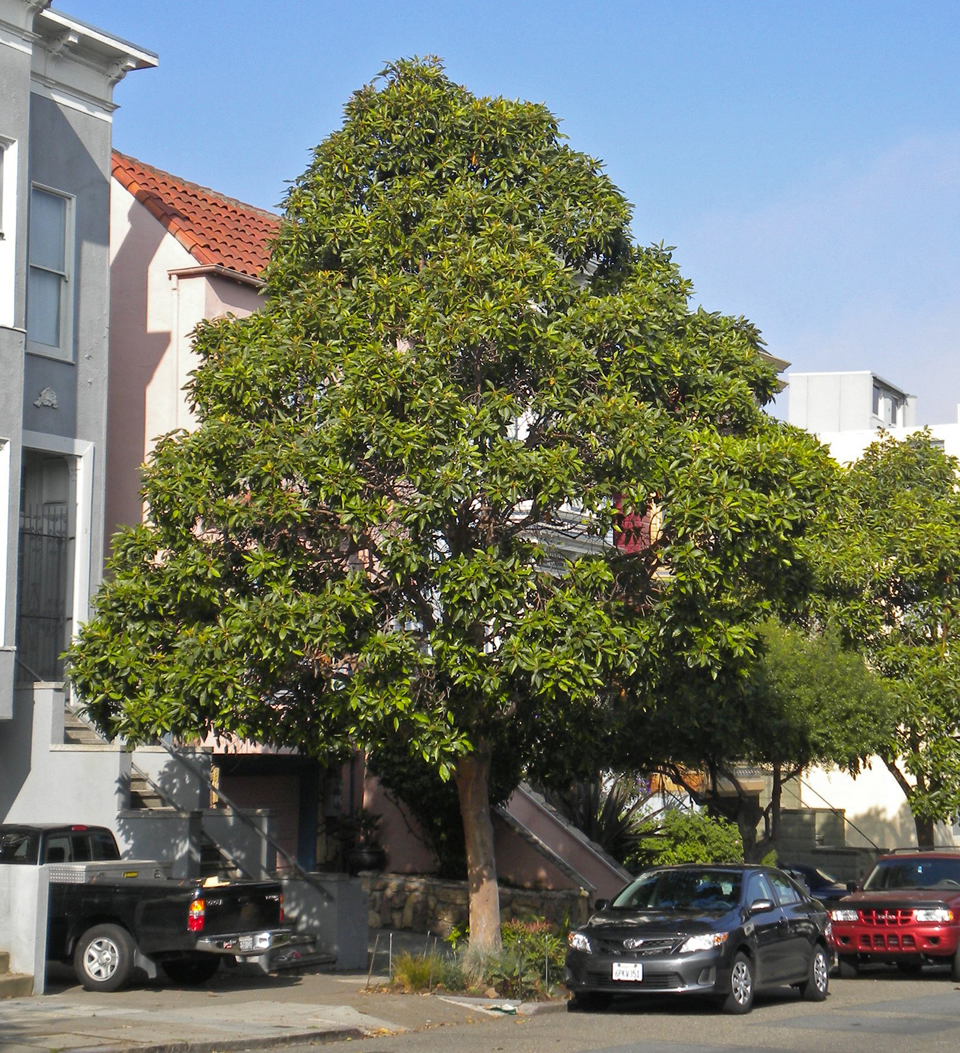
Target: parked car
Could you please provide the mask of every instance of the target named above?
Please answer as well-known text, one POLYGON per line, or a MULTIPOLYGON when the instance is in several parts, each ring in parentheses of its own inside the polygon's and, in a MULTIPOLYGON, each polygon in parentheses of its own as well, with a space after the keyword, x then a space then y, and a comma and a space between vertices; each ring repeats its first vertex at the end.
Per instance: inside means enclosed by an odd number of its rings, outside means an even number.
POLYGON ((859 890, 841 900, 830 912, 832 923, 832 942, 837 952, 840 976, 855 977, 861 965, 868 962, 884 962, 895 965, 903 972, 919 972, 926 963, 950 964, 954 981, 960 982, 960 851, 947 849, 920 850, 907 848, 881 857, 859 890))
POLYGON ((812 896, 822 902, 828 909, 853 890, 855 884, 842 882, 832 875, 812 865, 799 863, 777 863, 778 868, 806 887, 812 896))
POLYGON ((774 868, 748 865, 685 865, 645 870, 610 902, 598 899, 594 916, 568 936, 565 983, 571 992, 570 1009, 605 1007, 616 994, 654 994, 705 995, 717 998, 726 1012, 749 1013, 758 987, 796 985, 807 1000, 822 1001, 827 995, 832 956, 828 940, 829 921, 824 907, 784 873, 774 868))
POLYGON ((73 963, 78 980, 88 991, 116 991, 130 981, 136 965, 154 976, 158 966, 174 983, 199 984, 211 978, 224 957, 255 959, 268 969, 270 953, 290 942, 291 930, 284 928, 280 882, 218 882, 212 885, 197 879, 170 879, 168 865, 152 861, 121 859, 112 830, 84 825, 44 825, 0 824, 0 864, 49 867, 49 901, 47 931, 47 960, 73 963))

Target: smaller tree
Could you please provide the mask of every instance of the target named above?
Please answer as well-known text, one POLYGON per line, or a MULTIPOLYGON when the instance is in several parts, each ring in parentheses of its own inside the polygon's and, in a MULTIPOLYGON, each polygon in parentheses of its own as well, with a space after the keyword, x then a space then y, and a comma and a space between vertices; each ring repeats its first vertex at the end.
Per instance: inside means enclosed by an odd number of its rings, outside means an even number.
POLYGON ((686 787, 695 801, 736 824, 742 836, 744 859, 757 862, 779 841, 783 785, 813 765, 834 765, 854 774, 889 738, 893 719, 891 702, 884 685, 871 673, 860 654, 844 649, 835 630, 810 635, 771 619, 759 632, 759 659, 739 693, 739 706, 727 709, 739 717, 722 738, 700 740, 700 758, 688 756, 660 765, 673 779, 686 787), (772 771, 772 797, 765 805, 745 788, 736 771, 741 764, 759 765, 772 771), (691 769, 702 774, 696 780, 690 776, 691 769))
POLYGON ((845 640, 861 649, 871 666, 888 685, 897 709, 886 739, 877 752, 901 788, 913 812, 919 844, 933 845, 935 821, 949 821, 960 812, 960 648, 956 645, 960 623, 960 493, 958 489, 958 462, 933 443, 929 432, 921 431, 900 442, 885 435, 842 475, 839 499, 834 514, 823 518, 812 550, 818 564, 825 615, 834 619, 845 640))

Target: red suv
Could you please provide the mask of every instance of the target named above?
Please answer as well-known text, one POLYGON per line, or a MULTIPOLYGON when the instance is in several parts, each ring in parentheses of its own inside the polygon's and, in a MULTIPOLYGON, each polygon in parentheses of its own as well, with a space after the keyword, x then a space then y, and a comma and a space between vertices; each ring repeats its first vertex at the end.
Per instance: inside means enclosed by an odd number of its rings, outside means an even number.
POLYGON ((882 857, 859 890, 844 898, 829 912, 832 924, 832 943, 837 953, 841 977, 855 977, 861 963, 872 961, 894 963, 904 972, 918 972, 925 963, 951 963, 953 981, 960 980, 960 850, 940 849, 927 850, 907 849, 882 857))

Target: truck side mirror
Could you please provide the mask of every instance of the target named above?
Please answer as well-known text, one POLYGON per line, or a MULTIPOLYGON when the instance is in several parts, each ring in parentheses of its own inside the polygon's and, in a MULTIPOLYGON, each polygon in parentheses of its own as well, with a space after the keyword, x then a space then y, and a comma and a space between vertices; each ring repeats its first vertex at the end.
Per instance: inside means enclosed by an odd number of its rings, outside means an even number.
POLYGON ((605 909, 609 906, 609 900, 605 898, 599 898, 595 901, 594 908, 595 911, 601 911, 605 909))

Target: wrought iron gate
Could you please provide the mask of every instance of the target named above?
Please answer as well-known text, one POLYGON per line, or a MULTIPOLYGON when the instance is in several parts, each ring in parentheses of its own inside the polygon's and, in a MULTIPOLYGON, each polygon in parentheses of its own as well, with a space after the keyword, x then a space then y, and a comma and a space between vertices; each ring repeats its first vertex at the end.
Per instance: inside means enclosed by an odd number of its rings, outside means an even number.
POLYGON ((18 576, 18 623, 17 644, 21 675, 53 681, 63 679, 63 665, 60 655, 67 645, 66 635, 67 613, 66 607, 69 548, 67 504, 63 502, 49 502, 37 507, 24 507, 20 517, 20 554, 18 576))

